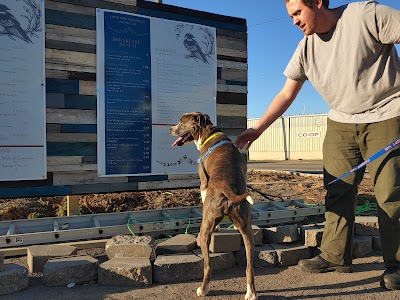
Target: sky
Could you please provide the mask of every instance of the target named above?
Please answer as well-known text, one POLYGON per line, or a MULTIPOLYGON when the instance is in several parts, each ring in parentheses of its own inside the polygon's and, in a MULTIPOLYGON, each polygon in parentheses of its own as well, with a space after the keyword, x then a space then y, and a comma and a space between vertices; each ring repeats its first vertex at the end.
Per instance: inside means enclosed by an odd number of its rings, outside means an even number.
MULTIPOLYGON (((261 117, 277 93, 281 90, 286 79, 283 72, 299 42, 304 36, 300 29, 293 25, 292 20, 287 13, 284 0, 251 0, 247 1, 241 0, 162 0, 162 3, 182 7, 234 17, 247 19, 248 45, 248 77, 247 118, 257 118, 261 117)), ((325 114, 329 112, 329 107, 308 81, 307 81, 294 102, 284 115, 325 114)), ((400 9, 400 0, 378 0, 378 2, 396 9, 400 9)), ((352 0, 330 0, 330 8, 357 1, 352 0)), ((400 46, 396 45, 397 50, 400 56, 400 46)))

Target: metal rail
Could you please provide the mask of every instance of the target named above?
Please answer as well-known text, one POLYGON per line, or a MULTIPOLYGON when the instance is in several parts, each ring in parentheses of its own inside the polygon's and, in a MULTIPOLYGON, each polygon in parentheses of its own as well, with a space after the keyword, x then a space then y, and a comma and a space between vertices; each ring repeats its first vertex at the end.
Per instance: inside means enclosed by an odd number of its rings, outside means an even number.
MULTIPOLYGON (((129 234, 142 235, 150 235, 155 237, 166 236, 173 234, 185 232, 198 232, 202 219, 202 206, 189 207, 127 212, 95 214, 90 215, 14 220, 0 222, 0 248, 19 247, 40 244, 107 238, 117 235, 129 234)), ((261 201, 252 205, 252 221, 254 225, 264 226, 303 221, 306 217, 320 215, 325 213, 325 207, 314 207, 306 205, 301 199, 281 201, 261 201)), ((222 226, 230 224, 225 218, 221 224, 222 226)))

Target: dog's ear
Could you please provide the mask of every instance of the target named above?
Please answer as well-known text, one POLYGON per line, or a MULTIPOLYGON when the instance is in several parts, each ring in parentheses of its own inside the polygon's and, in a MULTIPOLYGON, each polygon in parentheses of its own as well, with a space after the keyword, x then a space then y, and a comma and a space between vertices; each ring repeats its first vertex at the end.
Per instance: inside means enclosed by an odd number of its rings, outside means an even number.
POLYGON ((198 120, 200 127, 205 127, 205 126, 210 124, 212 125, 211 119, 210 119, 209 115, 200 113, 198 116, 198 120))

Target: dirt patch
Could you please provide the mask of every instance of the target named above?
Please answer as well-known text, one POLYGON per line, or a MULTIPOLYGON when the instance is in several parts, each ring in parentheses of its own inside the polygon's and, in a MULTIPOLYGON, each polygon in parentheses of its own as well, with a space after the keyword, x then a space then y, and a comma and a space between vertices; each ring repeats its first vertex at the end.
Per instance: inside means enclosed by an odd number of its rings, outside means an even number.
MULTIPOLYGON (((191 206, 201 206, 201 199, 199 187, 190 189, 160 190, 154 191, 113 193, 99 194, 80 195, 80 214, 91 214, 167 208, 191 206)), ((250 187, 249 191, 253 198, 259 200, 272 200, 276 201, 292 199, 302 199, 308 204, 323 205, 326 191, 322 188, 323 182, 321 176, 308 176, 290 173, 282 173, 263 171, 250 171, 247 176, 250 187)), ((0 199, 0 220, 7 220, 26 219, 43 217, 66 216, 66 197, 57 196, 55 197, 42 197, 7 199, 0 199)), ((373 186, 370 179, 365 178, 360 185, 357 200, 357 205, 363 205, 367 202, 372 203, 376 202, 373 192, 373 186)))

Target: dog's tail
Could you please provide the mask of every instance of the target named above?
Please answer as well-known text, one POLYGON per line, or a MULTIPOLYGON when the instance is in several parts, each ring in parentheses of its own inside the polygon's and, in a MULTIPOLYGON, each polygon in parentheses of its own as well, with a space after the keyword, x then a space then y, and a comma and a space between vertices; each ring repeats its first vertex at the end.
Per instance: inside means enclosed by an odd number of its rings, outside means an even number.
POLYGON ((236 194, 231 190, 230 189, 222 193, 231 201, 236 203, 240 202, 247 201, 252 205, 254 204, 254 202, 252 198, 247 192, 241 195, 238 195, 236 194))

